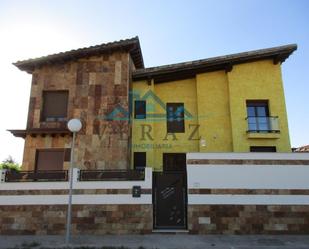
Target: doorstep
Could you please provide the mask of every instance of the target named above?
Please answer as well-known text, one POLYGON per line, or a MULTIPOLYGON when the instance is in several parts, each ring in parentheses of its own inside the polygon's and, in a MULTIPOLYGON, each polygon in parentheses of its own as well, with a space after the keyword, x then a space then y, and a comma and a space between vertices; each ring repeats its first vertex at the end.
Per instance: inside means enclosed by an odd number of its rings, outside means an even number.
POLYGON ((172 234, 181 233, 189 233, 189 230, 181 229, 155 229, 151 231, 153 232, 151 233, 159 233, 163 234, 165 233, 169 234, 174 233, 172 234))

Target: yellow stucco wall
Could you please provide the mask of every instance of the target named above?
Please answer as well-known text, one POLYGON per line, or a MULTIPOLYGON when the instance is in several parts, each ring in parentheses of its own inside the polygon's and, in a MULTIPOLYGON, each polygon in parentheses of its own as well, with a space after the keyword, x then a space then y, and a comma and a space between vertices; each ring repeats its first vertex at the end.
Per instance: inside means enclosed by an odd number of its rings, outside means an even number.
POLYGON ((217 71, 196 75, 196 84, 198 105, 199 133, 200 137, 205 140, 207 146, 200 146, 200 152, 230 152, 233 150, 229 106, 228 83, 225 71, 217 71))
MULTIPOLYGON (((132 138, 132 153, 139 151, 141 152, 146 151, 147 153, 147 165, 152 167, 156 170, 160 170, 162 167, 162 158, 163 152, 193 152, 199 150, 198 133, 190 139, 190 136, 198 122, 198 120, 185 115, 185 133, 175 133, 175 136, 171 135, 167 135, 166 120, 166 110, 155 100, 151 97, 147 97, 146 101, 148 109, 146 119, 134 119, 132 125, 133 125, 132 138), (150 136, 144 135, 143 137, 143 128, 145 132, 151 129, 150 136), (152 113, 161 115, 159 117, 148 117, 152 113)), ((161 84, 149 85, 145 82, 135 82, 133 85, 134 92, 140 94, 141 99, 150 89, 160 100, 165 105, 170 102, 173 103, 180 102, 184 103, 185 108, 193 117, 197 117, 197 105, 196 86, 195 79, 188 79, 175 82, 170 82, 161 84)))
POLYGON ((230 114, 232 127, 233 149, 234 152, 248 152, 250 146, 276 146, 278 152, 290 152, 291 150, 289 136, 286 110, 281 72, 280 64, 274 65, 272 60, 264 60, 255 62, 236 65, 234 66, 232 71, 227 74, 230 100, 230 114), (257 99, 268 100, 269 102, 269 106, 270 116, 279 116, 280 132, 280 136, 274 136, 270 133, 268 138, 248 138, 248 134, 245 132, 247 129, 247 122, 245 119, 247 115, 246 110, 246 100, 259 100, 257 99))
POLYGON ((176 141, 172 135, 166 136, 166 112, 159 103, 149 96, 145 98, 147 107, 147 119, 132 119, 132 159, 134 152, 147 152, 147 166, 152 167, 156 170, 162 170, 163 153, 182 152, 249 152, 251 146, 276 146, 278 152, 290 152, 290 144, 280 64, 274 65, 271 59, 260 61, 234 65, 231 72, 219 71, 209 72, 197 75, 190 79, 155 84, 145 81, 133 82, 133 92, 141 98, 150 90, 164 103, 184 103, 185 110, 191 113, 192 117, 185 116, 185 133, 175 133, 176 141), (256 99, 269 100, 270 116, 279 116, 280 128, 280 134, 264 134, 254 138, 250 137, 247 133, 246 108, 246 100, 258 100, 256 99), (189 140, 196 125, 199 125, 198 132, 189 140), (159 118, 148 117, 153 113, 162 114, 159 118), (144 133, 151 129, 150 133, 151 138, 142 133, 144 128, 144 133), (200 139, 206 141, 206 146, 201 146, 200 139))

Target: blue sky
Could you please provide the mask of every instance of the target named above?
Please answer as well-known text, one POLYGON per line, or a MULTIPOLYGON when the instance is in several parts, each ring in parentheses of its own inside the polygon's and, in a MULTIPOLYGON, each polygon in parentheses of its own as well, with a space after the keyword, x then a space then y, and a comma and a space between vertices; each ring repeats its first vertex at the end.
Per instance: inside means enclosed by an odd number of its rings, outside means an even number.
POLYGON ((309 117, 308 112, 309 82, 307 74, 309 70, 309 1, 260 0, 166 1, 138 1, 132 0, 114 1, 30 1, 6 1, 0 0, 0 70, 1 74, 0 93, 0 161, 10 154, 21 163, 22 158, 23 140, 12 136, 5 130, 13 128, 25 128, 30 90, 30 76, 11 65, 14 61, 111 41, 132 37, 138 35, 140 40, 146 67, 198 59, 244 51, 293 43, 298 43, 298 50, 282 65, 286 101, 288 113, 290 134, 292 146, 298 146, 309 144, 309 117))

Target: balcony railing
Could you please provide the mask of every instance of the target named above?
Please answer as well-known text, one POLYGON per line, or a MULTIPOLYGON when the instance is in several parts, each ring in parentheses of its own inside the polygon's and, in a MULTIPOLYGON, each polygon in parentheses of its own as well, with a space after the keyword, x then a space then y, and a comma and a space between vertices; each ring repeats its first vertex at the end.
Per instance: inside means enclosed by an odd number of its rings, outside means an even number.
POLYGON ((277 116, 271 116, 259 117, 253 116, 249 116, 246 118, 248 126, 247 132, 252 133, 279 133, 280 131, 279 124, 279 120, 277 116))
POLYGON ((145 179, 145 173, 144 171, 130 170, 80 170, 79 175, 79 181, 133 181, 135 180, 140 181, 145 179))
POLYGON ((68 171, 66 170, 52 170, 50 171, 6 171, 5 174, 5 182, 34 182, 38 181, 40 182, 61 181, 68 181, 68 171))

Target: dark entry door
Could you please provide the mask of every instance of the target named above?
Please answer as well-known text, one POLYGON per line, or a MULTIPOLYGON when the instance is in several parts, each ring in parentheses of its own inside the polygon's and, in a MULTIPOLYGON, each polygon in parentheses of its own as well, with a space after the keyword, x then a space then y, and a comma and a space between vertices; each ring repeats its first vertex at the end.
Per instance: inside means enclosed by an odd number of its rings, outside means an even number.
POLYGON ((163 155, 163 172, 154 172, 153 178, 153 188, 154 224, 155 229, 187 229, 187 188, 186 177, 185 154, 181 153, 169 153, 163 155))
POLYGON ((186 154, 184 153, 164 153, 163 156, 163 171, 173 171, 186 172, 186 154))
POLYGON ((154 172, 154 228, 157 229, 186 229, 186 200, 185 175, 181 172, 173 173, 175 172, 154 172))

